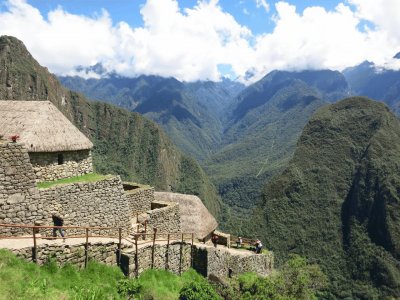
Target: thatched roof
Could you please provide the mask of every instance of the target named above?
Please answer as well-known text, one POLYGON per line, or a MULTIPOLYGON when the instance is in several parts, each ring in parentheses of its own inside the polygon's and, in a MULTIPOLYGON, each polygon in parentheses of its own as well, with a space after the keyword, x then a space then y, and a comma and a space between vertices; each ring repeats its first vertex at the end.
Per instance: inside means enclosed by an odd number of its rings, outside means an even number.
POLYGON ((154 192, 155 199, 159 201, 171 202, 175 202, 179 204, 180 208, 181 218, 181 231, 189 233, 194 231, 196 238, 203 239, 217 228, 218 224, 214 217, 212 216, 204 205, 199 197, 192 195, 188 195, 175 193, 161 192, 154 192))
POLYGON ((89 139, 83 134, 49 101, 0 101, 0 135, 7 139, 11 136, 16 135, 20 136, 19 142, 23 143, 29 152, 46 152, 69 151, 90 149, 94 146, 89 139))

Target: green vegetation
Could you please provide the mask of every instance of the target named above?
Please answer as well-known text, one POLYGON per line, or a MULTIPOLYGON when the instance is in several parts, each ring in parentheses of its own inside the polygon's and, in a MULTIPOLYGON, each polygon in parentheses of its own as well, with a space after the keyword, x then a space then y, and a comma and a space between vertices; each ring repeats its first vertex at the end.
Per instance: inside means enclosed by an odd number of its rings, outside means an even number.
POLYGON ((259 232, 264 237, 267 247, 273 249, 280 264, 285 260, 289 253, 297 253, 319 263, 330 280, 330 290, 336 298, 372 299, 390 297, 400 298, 400 264, 397 259, 400 254, 399 198, 400 182, 400 122, 388 109, 384 104, 362 98, 349 98, 333 105, 322 108, 313 116, 301 135, 295 154, 286 170, 267 184, 264 194, 265 204, 264 208, 265 224, 259 232))
POLYGON ((191 283, 203 285, 208 285, 207 280, 192 269, 188 270, 190 271, 184 272, 180 277, 170 272, 162 270, 147 270, 142 273, 136 281, 137 283, 141 285, 141 295, 146 299, 173 300, 178 299, 181 289, 187 285, 191 283))
POLYGON ((280 270, 265 278, 249 273, 230 279, 224 284, 212 284, 192 269, 185 272, 180 276, 164 270, 146 270, 136 279, 129 279, 123 276, 122 272, 116 267, 112 267, 90 261, 87 269, 79 269, 70 265, 59 267, 53 261, 41 266, 20 259, 7 250, 0 250, 0 299, 82 299, 130 299, 179 300, 258 299, 305 299, 313 299, 323 291, 326 285, 326 278, 317 265, 309 265, 305 259, 294 255, 280 270))
POLYGON ((301 81, 297 80, 287 81, 283 86, 280 76, 272 74, 256 84, 246 89, 241 95, 241 102, 237 105, 243 108, 239 111, 233 113, 231 118, 235 121, 225 133, 225 141, 227 145, 205 162, 205 169, 215 184, 224 202, 231 208, 230 217, 222 216, 221 222, 225 229, 237 234, 252 237, 256 237, 253 229, 254 225, 254 217, 243 220, 243 216, 249 216, 255 205, 260 206, 262 201, 262 188, 273 176, 282 172, 294 153, 296 143, 304 126, 317 108, 321 107, 325 103, 319 97, 318 92, 301 81))
POLYGON ((5 250, 0 250, 0 299, 8 300, 17 299, 119 299, 125 299, 118 294, 117 288, 118 282, 124 278, 122 272, 116 267, 112 267, 90 261, 87 269, 78 270, 75 266, 66 265, 60 269, 53 261, 41 267, 31 263, 29 263, 17 258, 11 253, 5 250))
POLYGON ((37 184, 38 188, 47 188, 51 187, 55 185, 64 184, 68 184, 82 182, 94 182, 102 180, 111 177, 108 175, 103 175, 95 173, 90 173, 81 176, 77 176, 58 180, 49 182, 41 182, 37 184))
POLYGON ((205 281, 201 281, 199 282, 190 282, 184 286, 181 290, 179 294, 179 300, 220 300, 222 299, 213 288, 210 284, 205 281))
POLYGON ((284 264, 280 270, 265 278, 260 277, 253 273, 246 273, 241 275, 237 278, 231 279, 227 287, 219 287, 218 291, 225 299, 240 300, 238 299, 249 300, 253 299, 268 300, 308 300, 317 299, 325 295, 325 289, 327 285, 327 279, 325 275, 321 270, 318 265, 312 264, 308 264, 306 260, 300 256, 294 255, 284 264))
POLYGON ((0 299, 9 300, 18 299, 122 299, 129 297, 140 296, 144 299, 153 299, 168 300, 178 299, 181 289, 191 283, 211 288, 206 279, 192 269, 179 276, 165 270, 146 270, 137 280, 125 278, 119 268, 90 261, 87 269, 79 269, 68 264, 60 268, 54 262, 50 262, 43 266, 39 266, 20 259, 8 251, 0 249, 0 299))
POLYGON ((84 94, 90 98, 115 104, 130 111, 136 111, 151 119, 161 125, 168 135, 179 148, 187 154, 199 160, 205 159, 213 150, 217 149, 221 140, 222 128, 220 117, 224 112, 226 107, 244 86, 240 83, 227 80, 219 82, 195 82, 191 83, 181 82, 173 78, 165 78, 157 76, 142 76, 135 78, 129 78, 110 76, 106 78, 86 80, 78 77, 59 77, 63 85, 73 90, 84 94))

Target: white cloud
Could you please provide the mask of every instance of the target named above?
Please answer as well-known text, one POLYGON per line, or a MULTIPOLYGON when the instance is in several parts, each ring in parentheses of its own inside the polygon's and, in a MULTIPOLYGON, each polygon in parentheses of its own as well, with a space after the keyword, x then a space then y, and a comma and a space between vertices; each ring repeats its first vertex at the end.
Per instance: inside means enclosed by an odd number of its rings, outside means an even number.
MULTIPOLYGON (((296 12, 296 7, 282 1, 276 3, 276 13, 273 18, 275 25, 273 32, 254 36, 248 28, 238 23, 233 16, 223 11, 217 0, 199 0, 196 6, 189 8, 180 7, 176 0, 148 0, 142 8, 143 27, 131 28, 125 21, 114 25, 106 10, 91 16, 75 15, 67 12, 60 7, 43 16, 39 11, 24 0, 8 0, 6 11, 0 11, 0 34, 13 35, 21 39, 41 64, 47 66, 53 72, 60 74, 75 74, 74 67, 81 65, 88 66, 100 62, 109 70, 124 75, 154 74, 164 76, 171 76, 188 81, 202 79, 217 80, 221 75, 218 70, 218 65, 231 65, 230 70, 244 80, 246 72, 251 69, 256 75, 251 80, 257 79, 274 69, 293 69, 298 70, 308 68, 319 69, 323 68, 340 69, 357 64, 366 59, 387 67, 389 58, 400 50, 400 0, 378 0, 374 1, 352 0, 339 4, 333 11, 328 11, 321 7, 309 7, 301 12, 296 12), (374 26, 360 27, 362 20, 370 22, 374 26)), ((255 4, 266 9, 268 2, 259 0, 255 4)))
POLYGON ((360 30, 359 26, 361 19, 359 9, 353 11, 350 6, 341 3, 332 11, 328 11, 321 7, 308 7, 301 13, 296 12, 296 7, 282 1, 276 4, 277 13, 274 17, 275 25, 274 32, 257 37, 256 50, 256 60, 258 64, 254 66, 259 79, 265 73, 274 69, 288 69, 292 70, 311 69, 321 69, 326 68, 340 70, 346 67, 355 65, 367 59, 382 64, 397 52, 396 47, 400 46, 400 40, 394 40, 387 30, 374 29, 360 30))
POLYGON ((264 8, 266 12, 270 12, 269 11, 270 8, 268 3, 264 0, 256 0, 256 7, 258 8, 262 7, 264 8))
MULTIPOLYGON (((100 61, 109 70, 114 70, 122 75, 154 74, 165 76, 173 76, 179 79, 188 81, 202 79, 218 80, 220 76, 217 67, 219 63, 235 64, 234 59, 249 50, 247 38, 252 34, 246 27, 238 24, 230 14, 223 12, 216 0, 201 1, 193 8, 181 12, 176 0, 148 0, 141 10, 144 23, 144 27, 134 28, 123 22, 113 25, 109 15, 104 10, 100 15, 91 17, 70 14, 60 7, 50 12, 46 20, 38 10, 22 0, 8 0, 8 11, 0 12, 0 34, 13 35, 21 39, 36 58, 53 72, 61 74, 74 74, 74 67, 80 65, 92 65, 100 61)), ((236 70, 244 69, 237 65, 236 70)))

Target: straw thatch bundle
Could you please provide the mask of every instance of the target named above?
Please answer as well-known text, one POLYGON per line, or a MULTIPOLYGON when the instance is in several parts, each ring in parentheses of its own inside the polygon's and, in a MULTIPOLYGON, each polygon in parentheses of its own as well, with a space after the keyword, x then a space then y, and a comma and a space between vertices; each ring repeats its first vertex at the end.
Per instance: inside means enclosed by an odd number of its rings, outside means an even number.
POLYGON ((172 202, 178 203, 180 208, 181 220, 181 227, 182 231, 187 233, 194 232, 197 239, 202 239, 207 236, 217 228, 218 224, 214 217, 212 216, 204 205, 199 197, 192 195, 188 195, 175 193, 163 192, 155 192, 155 199, 159 201, 172 202))
POLYGON ((49 101, 0 101, 0 134, 7 138, 15 135, 19 135, 19 142, 23 143, 29 152, 47 152, 70 151, 90 149, 94 146, 89 139, 83 134, 49 101))

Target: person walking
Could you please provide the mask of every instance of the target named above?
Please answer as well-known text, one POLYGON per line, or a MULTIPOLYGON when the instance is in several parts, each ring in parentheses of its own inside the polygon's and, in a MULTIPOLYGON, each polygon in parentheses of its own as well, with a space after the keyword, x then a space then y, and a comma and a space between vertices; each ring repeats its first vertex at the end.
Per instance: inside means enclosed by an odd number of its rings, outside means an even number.
POLYGON ((215 234, 213 234, 212 239, 212 243, 213 243, 215 248, 217 248, 218 236, 215 234))
POLYGON ((237 248, 241 248, 242 247, 242 243, 243 243, 242 237, 239 236, 237 242, 236 240, 237 248))
MULTIPOLYGON (((52 214, 53 226, 62 226, 64 225, 64 221, 62 217, 56 213, 54 211, 52 214)), ((57 237, 57 232, 58 230, 60 234, 62 238, 63 236, 63 240, 65 243, 65 232, 63 228, 53 228, 53 234, 52 232, 53 237, 57 237)))
POLYGON ((263 246, 260 240, 258 239, 256 242, 256 254, 260 254, 262 252, 262 248, 263 246))

